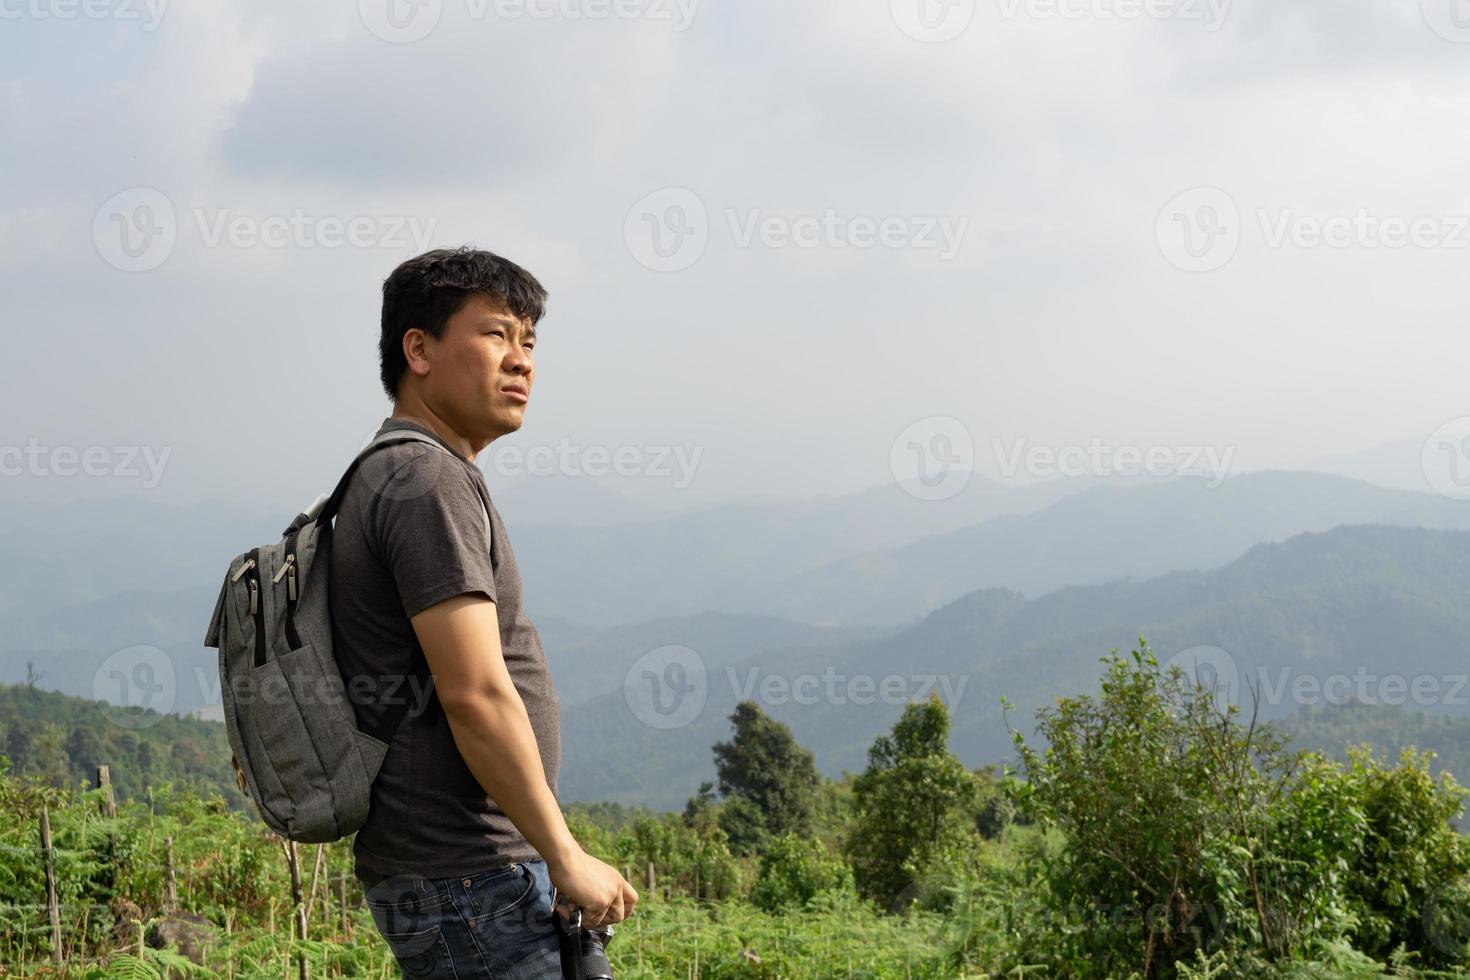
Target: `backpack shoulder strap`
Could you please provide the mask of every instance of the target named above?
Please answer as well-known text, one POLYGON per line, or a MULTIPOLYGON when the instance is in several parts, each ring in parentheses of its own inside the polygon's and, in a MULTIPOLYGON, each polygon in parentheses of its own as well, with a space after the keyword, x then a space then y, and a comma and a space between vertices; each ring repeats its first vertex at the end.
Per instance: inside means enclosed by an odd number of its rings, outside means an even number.
MULTIPOLYGON (((301 515, 295 520, 287 532, 311 522, 319 524, 331 520, 336 514, 345 495, 351 479, 365 459, 380 449, 409 442, 420 442, 431 446, 439 451, 453 455, 444 445, 434 438, 412 429, 396 429, 378 435, 365 446, 353 460, 330 495, 321 496, 301 515)), ((481 490, 487 542, 491 536, 491 524, 489 512, 489 503, 481 490)))
MULTIPOLYGON (((408 429, 398 429, 377 436, 361 451, 349 466, 330 495, 321 497, 308 510, 297 519, 297 527, 312 522, 330 521, 335 515, 352 477, 364 460, 379 449, 407 442, 420 442, 431 446, 444 453, 451 453, 442 443, 420 432, 408 429)), ((376 722, 360 730, 386 744, 392 743, 411 706, 411 698, 400 697, 385 706, 376 722)), ((433 678, 425 656, 419 655, 412 666, 412 674, 425 683, 432 683, 433 678)), ((482 500, 486 538, 490 541, 492 533, 488 499, 483 489, 477 486, 482 500)))

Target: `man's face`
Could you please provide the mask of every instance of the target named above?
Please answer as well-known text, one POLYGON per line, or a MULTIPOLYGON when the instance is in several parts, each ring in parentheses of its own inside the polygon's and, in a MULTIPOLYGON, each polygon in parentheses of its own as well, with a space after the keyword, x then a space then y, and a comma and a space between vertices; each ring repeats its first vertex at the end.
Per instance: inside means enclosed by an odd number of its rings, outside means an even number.
POLYGON ((431 367, 422 387, 425 402, 457 431, 476 442, 485 443, 520 428, 533 383, 534 366, 532 351, 536 342, 535 329, 528 321, 515 317, 501 301, 482 295, 472 295, 447 322, 442 338, 423 336, 424 354, 431 367), (515 393, 515 388, 523 389, 524 395, 515 393))

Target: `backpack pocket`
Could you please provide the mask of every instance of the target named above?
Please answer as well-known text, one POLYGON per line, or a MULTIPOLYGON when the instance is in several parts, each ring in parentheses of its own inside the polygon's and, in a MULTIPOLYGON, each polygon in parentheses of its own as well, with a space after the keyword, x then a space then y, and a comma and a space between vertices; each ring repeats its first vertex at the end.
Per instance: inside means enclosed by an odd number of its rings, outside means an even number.
POLYGON ((290 827, 290 837, 303 842, 320 842, 338 839, 330 779, 306 718, 309 713, 340 710, 322 701, 332 695, 325 688, 312 646, 306 645, 294 650, 281 652, 250 672, 255 696, 260 699, 252 714, 256 729, 254 735, 269 764, 275 787, 263 786, 263 804, 290 827))

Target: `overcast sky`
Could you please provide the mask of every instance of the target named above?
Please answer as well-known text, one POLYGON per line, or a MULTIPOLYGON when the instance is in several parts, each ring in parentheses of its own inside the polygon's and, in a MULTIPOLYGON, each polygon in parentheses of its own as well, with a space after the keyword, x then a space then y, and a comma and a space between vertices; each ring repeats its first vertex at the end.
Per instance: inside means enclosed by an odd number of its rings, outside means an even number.
POLYGON ((1211 448, 1240 472, 1428 436, 1470 412, 1470 336, 1464 312, 1470 269, 1470 4, 1449 0, 427 0, 303 3, 272 0, 0 0, 0 275, 6 358, 1 498, 147 492, 164 499, 297 499, 329 482, 390 408, 378 388, 376 350, 380 281, 420 248, 474 242, 526 264, 551 291, 524 428, 488 452, 561 447, 561 472, 622 451, 629 490, 702 501, 749 493, 841 493, 881 483, 925 452, 990 470, 1044 477, 1045 459, 1019 450, 1211 448), (69 446, 101 475, 66 478, 69 446))

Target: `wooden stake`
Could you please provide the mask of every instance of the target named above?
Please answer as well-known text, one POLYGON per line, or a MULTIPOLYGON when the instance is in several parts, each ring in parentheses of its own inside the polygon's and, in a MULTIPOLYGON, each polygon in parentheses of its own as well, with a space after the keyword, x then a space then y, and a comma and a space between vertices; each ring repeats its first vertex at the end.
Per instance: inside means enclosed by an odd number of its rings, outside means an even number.
POLYGON ((316 852, 308 896, 304 904, 302 919, 303 923, 306 922, 315 904, 318 886, 322 874, 325 855, 325 846, 318 843, 316 852))
POLYGON ((165 860, 166 877, 165 882, 165 911, 174 911, 177 907, 177 884, 174 857, 174 845, 172 836, 165 836, 165 843, 166 847, 165 860))
POLYGON ((110 818, 115 818, 117 814, 116 803, 110 779, 110 770, 108 765, 97 765, 97 779, 98 787, 104 790, 102 809, 104 815, 110 818))
MULTIPOLYGON (((306 907, 303 901, 302 886, 298 854, 295 840, 286 840, 285 847, 290 878, 292 899, 294 906, 297 936, 304 941, 307 935, 306 907)), ((301 980, 307 980, 307 967, 304 951, 298 955, 298 967, 301 980)))
POLYGON ((51 961, 59 966, 62 962, 62 948, 60 918, 52 841, 48 807, 43 806, 40 825, 40 835, 45 867, 46 897, 51 933, 51 961))

